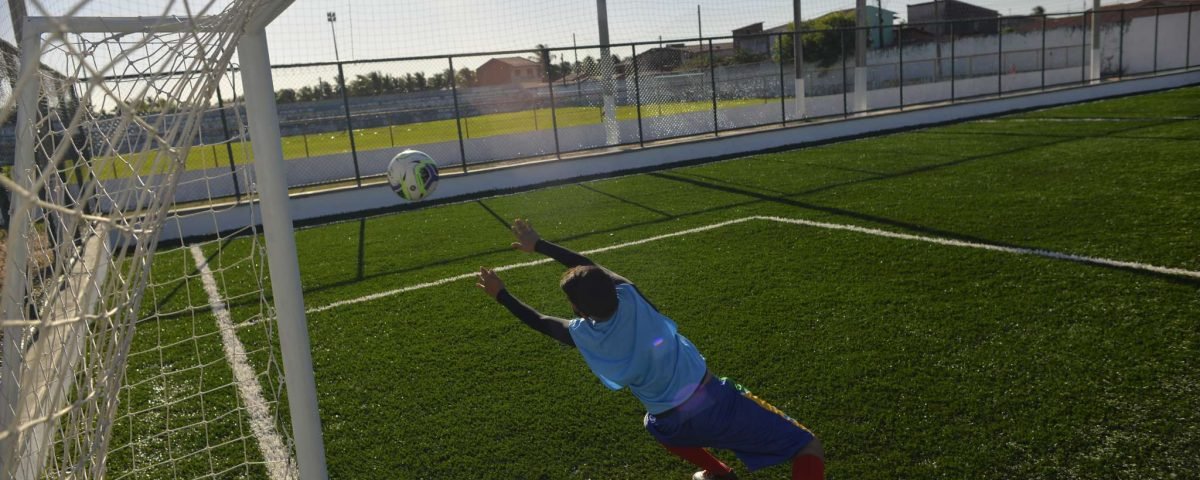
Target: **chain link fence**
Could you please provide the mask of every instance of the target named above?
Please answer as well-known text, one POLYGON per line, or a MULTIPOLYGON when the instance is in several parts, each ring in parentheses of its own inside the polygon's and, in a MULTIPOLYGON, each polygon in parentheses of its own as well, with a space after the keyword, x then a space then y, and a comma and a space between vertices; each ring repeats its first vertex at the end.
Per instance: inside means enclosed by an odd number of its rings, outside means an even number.
MULTIPOLYGON (((771 30, 742 29, 729 36, 677 40, 426 57, 276 66, 273 71, 289 187, 355 187, 382 179, 389 159, 404 149, 419 149, 431 155, 445 172, 467 172, 517 160, 558 158, 592 150, 634 146, 684 137, 720 136, 758 127, 790 125, 1043 90, 1189 69, 1200 65, 1200 8, 1188 6, 1127 9, 1105 8, 1098 13, 1048 14, 864 27, 825 28, 792 32, 790 27, 771 30), (797 70, 794 43, 800 39, 803 62, 797 70), (860 35, 866 38, 867 51, 856 55, 860 35)), ((187 176, 203 179, 193 193, 185 177, 176 193, 178 202, 209 200, 214 195, 238 202, 249 187, 245 167, 251 160, 245 132, 231 130, 245 113, 222 107, 203 118, 202 147, 190 152, 187 176)), ((2 126, 0 142, 11 136, 11 126, 2 126)), ((216 104, 239 104, 217 94, 216 104)), ((120 178, 122 172, 96 173, 120 178)), ((236 68, 229 85, 238 85, 236 68)))

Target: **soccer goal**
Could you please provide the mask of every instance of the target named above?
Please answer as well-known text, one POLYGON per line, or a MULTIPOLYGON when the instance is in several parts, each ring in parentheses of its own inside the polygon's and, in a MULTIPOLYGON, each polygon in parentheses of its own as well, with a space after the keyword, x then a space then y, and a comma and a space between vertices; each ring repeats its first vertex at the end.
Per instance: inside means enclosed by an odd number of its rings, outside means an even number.
POLYGON ((81 478, 326 478, 307 329, 286 188, 265 27, 291 4, 291 0, 216 0, 194 1, 54 2, 33 0, 27 12, 13 12, 19 45, 2 49, 6 89, 1 89, 0 124, 15 124, 16 150, 11 176, 0 178, 13 204, 5 251, 0 331, 0 479, 81 478), (203 221, 232 211, 247 212, 240 231, 200 243, 159 248, 160 233, 185 221, 203 221), (238 209, 214 201, 177 205, 173 193, 183 182, 209 189, 217 199, 230 184, 238 190, 238 209), (228 175, 186 176, 189 161, 227 161, 228 175), (217 136, 209 133, 217 111, 233 118, 232 134, 217 136))

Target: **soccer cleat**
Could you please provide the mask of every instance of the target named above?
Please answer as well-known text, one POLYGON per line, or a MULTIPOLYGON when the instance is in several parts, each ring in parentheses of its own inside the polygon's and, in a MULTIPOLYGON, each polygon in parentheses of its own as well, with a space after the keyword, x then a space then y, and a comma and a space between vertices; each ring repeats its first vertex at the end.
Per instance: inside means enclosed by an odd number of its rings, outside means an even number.
POLYGON ((731 470, 726 475, 719 475, 711 473, 706 470, 696 472, 693 476, 691 480, 738 480, 738 477, 735 472, 731 470))

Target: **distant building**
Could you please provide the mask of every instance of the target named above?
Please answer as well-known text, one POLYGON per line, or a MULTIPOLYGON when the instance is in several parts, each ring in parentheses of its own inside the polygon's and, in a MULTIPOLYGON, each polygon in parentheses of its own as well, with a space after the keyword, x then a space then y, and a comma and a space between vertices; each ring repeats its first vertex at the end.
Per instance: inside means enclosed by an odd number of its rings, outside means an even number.
MULTIPOLYGON (((724 58, 733 56, 735 52, 734 42, 726 42, 724 43, 711 43, 711 49, 714 60, 718 60, 724 58)), ((710 47, 710 43, 706 42, 701 45, 690 45, 683 47, 685 54, 685 60, 699 56, 706 58, 709 53, 710 47)))
POLYGON ((508 57, 504 58, 492 58, 476 69, 477 85, 484 86, 514 84, 543 81, 544 70, 542 65, 529 59, 518 57, 508 57))
POLYGON ((739 50, 747 54, 760 55, 769 55, 771 51, 771 41, 774 37, 763 34, 763 21, 758 23, 732 30, 733 38, 733 45, 735 52, 739 50))
POLYGON ((936 0, 928 2, 908 5, 908 22, 914 28, 936 35, 949 34, 953 23, 953 30, 956 35, 995 34, 999 31, 997 18, 1001 15, 997 11, 981 7, 957 0, 936 0), (920 25, 925 22, 943 22, 924 25, 920 25))
MULTIPOLYGON (((896 12, 869 5, 865 7, 866 12, 868 31, 868 46, 875 49, 890 47, 896 45, 895 21, 897 16, 896 12)), ((848 14, 857 21, 857 14, 854 8, 829 13, 825 15, 842 14, 848 14)))
POLYGON ((637 67, 640 72, 666 71, 670 71, 678 68, 682 65, 688 54, 683 44, 672 44, 664 47, 651 48, 637 55, 637 67))
MULTIPOLYGON (((1123 17, 1127 23, 1136 17, 1151 17, 1161 14, 1181 13, 1190 8, 1200 12, 1200 0, 1141 0, 1128 3, 1123 3, 1104 5, 1100 8, 1101 21, 1102 25, 1115 24, 1123 17)), ((1090 24, 1090 14, 1062 16, 1046 17, 1045 28, 1051 30, 1058 28, 1079 28, 1090 24)), ((1043 29, 1043 23, 1039 17, 1029 17, 1022 19, 1005 21, 1005 26, 1022 32, 1037 31, 1043 29)))

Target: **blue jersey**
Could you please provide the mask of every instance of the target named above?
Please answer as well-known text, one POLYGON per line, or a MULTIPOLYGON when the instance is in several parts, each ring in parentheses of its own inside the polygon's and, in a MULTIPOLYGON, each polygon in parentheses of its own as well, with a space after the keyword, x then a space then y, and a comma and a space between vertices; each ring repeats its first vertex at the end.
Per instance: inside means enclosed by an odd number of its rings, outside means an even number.
POLYGON ((616 312, 609 320, 600 322, 579 318, 572 320, 569 325, 570 335, 587 364, 604 385, 615 391, 627 386, 652 414, 664 412, 686 401, 703 379, 707 370, 705 360, 691 342, 678 333, 674 322, 659 312, 629 283, 616 285, 618 304, 616 312))

